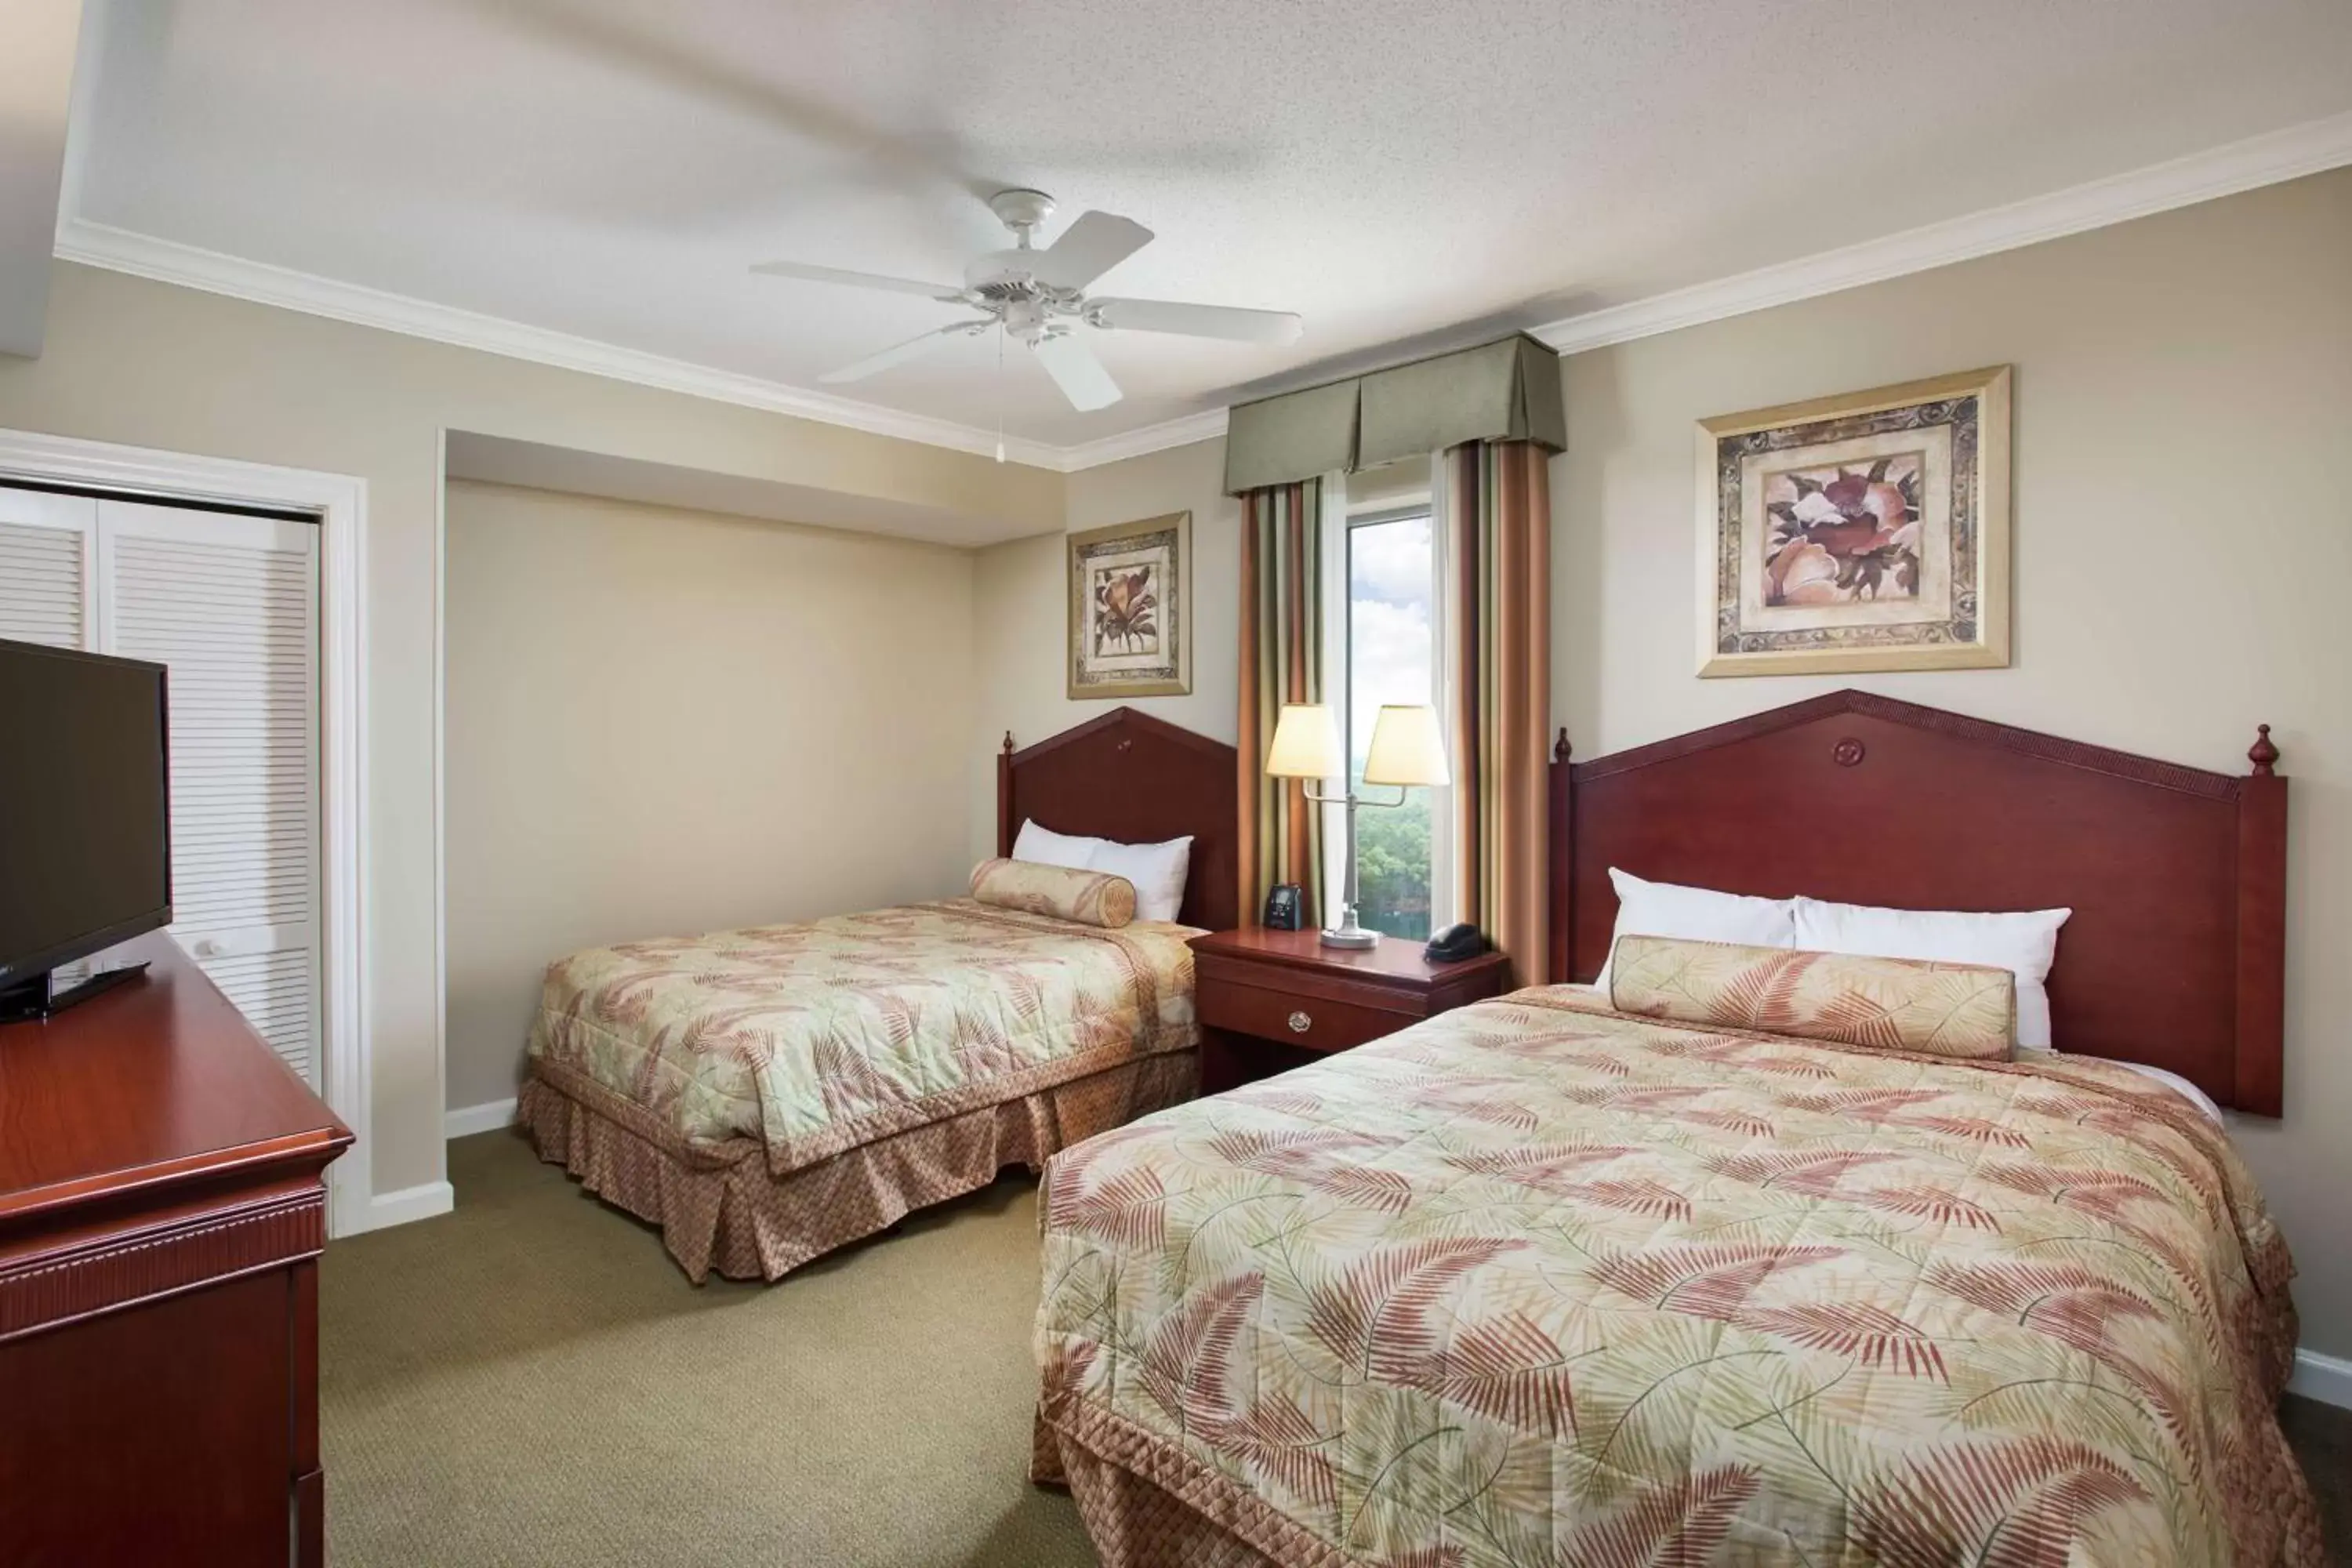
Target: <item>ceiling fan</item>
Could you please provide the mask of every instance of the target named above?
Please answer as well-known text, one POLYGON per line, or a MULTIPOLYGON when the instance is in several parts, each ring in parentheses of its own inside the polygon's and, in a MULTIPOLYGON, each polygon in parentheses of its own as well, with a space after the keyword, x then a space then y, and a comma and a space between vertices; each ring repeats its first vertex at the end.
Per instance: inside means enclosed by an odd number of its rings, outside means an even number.
POLYGON ((1121 392, 1077 328, 1133 330, 1272 344, 1291 343, 1299 334, 1302 321, 1294 313, 1148 300, 1087 296, 1087 285, 1152 240, 1152 231, 1129 219, 1094 210, 1084 213, 1053 243, 1040 249, 1033 245, 1034 230, 1055 209, 1053 199, 1037 190, 1015 189, 998 192, 988 205, 1014 236, 1014 247, 984 254, 969 263, 961 288, 782 260, 753 266, 757 273, 924 296, 982 312, 978 318, 953 322, 822 375, 823 383, 853 382, 912 360, 955 336, 980 336, 995 328, 1027 346, 1069 402, 1079 411, 1097 410, 1119 400, 1121 392))

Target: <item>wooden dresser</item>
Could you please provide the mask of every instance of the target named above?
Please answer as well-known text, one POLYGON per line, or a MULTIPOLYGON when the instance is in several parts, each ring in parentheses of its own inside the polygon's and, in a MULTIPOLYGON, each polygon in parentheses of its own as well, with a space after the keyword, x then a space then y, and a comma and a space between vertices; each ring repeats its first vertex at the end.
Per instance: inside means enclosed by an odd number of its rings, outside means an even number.
POLYGON ((153 962, 148 975, 38 1023, 0 1026, 0 1564, 310 1564, 323 1561, 323 1480, 318 1451, 316 1260, 325 1241, 324 1170, 352 1137, 165 935, 133 943, 131 956, 153 962))

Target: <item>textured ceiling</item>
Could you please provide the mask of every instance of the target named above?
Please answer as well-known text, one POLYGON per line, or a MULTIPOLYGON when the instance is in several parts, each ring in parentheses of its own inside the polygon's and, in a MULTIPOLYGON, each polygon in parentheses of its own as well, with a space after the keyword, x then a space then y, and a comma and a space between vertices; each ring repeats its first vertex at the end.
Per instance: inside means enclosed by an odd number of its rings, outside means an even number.
POLYGON ((2021 199, 2352 108, 2352 5, 2339 0, 1654 0, 1647 4, 1046 0, 1018 4, 727 0, 656 6, 616 0, 106 0, 75 153, 78 216, 134 232, 793 385, 954 316, 931 301, 748 276, 748 263, 774 257, 946 280, 1003 237, 978 196, 1007 184, 1042 186, 1064 204, 1055 226, 1091 205, 1137 217, 1160 238, 1099 284, 1103 291, 1300 310, 1307 335, 1288 349, 1097 333, 1128 401, 1091 416, 1069 412, 1037 369, 971 340, 847 390, 908 412, 1072 445, 1210 407, 1325 361, 1454 328, 1528 325, 2021 199))

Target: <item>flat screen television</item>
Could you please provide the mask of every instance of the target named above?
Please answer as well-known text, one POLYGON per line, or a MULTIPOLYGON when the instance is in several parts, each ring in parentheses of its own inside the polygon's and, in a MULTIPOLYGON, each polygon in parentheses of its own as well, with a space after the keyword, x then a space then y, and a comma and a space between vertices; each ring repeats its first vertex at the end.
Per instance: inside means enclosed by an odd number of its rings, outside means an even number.
POLYGON ((0 1020, 44 1016, 135 973, 120 969, 95 977, 87 986, 59 992, 49 972, 172 921, 166 670, 159 664, 0 639, 0 1020))

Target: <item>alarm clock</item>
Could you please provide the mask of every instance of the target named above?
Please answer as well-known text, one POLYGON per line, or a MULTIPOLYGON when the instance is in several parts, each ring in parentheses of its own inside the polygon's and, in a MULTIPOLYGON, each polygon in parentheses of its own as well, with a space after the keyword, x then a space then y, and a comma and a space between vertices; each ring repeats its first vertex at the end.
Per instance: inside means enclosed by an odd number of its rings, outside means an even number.
POLYGON ((1303 921, 1303 898, 1300 884, 1284 883, 1274 886, 1267 894, 1261 924, 1266 929, 1290 931, 1301 930, 1303 921))

